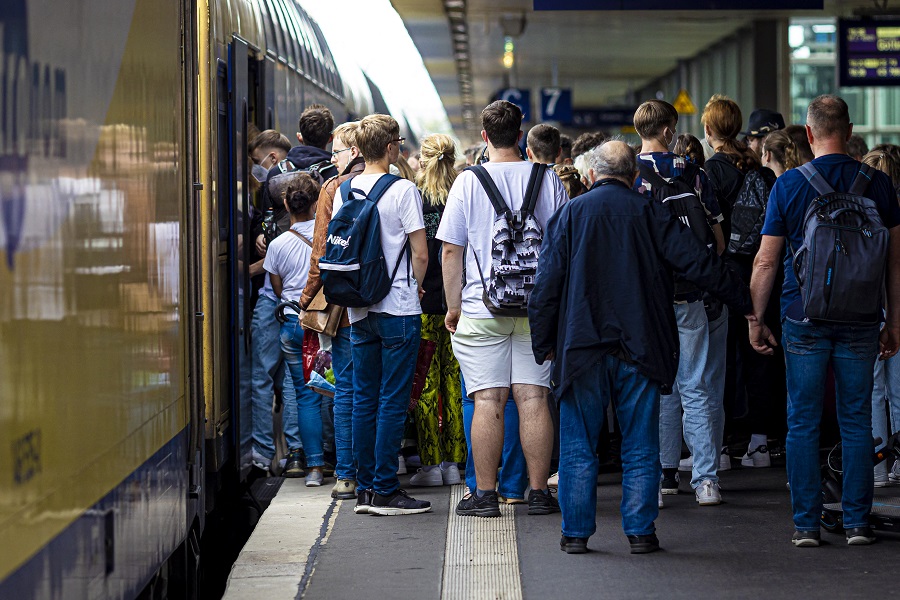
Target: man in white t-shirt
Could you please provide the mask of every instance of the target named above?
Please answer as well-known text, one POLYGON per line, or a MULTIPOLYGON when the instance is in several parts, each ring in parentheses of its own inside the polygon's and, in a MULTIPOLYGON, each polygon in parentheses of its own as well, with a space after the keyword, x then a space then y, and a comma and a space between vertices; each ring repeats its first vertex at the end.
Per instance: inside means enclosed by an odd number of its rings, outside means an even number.
MULTIPOLYGON (((502 416, 511 386, 520 417, 520 437, 527 463, 531 488, 528 495, 529 514, 548 514, 559 511, 558 504, 546 489, 554 435, 547 399, 549 390, 551 362, 536 365, 531 346, 530 328, 526 317, 497 317, 492 314, 482 299, 491 276, 493 226, 497 215, 484 189, 473 172, 464 171, 453 184, 437 235, 443 242, 443 272, 448 312, 444 323, 453 334, 452 346, 461 368, 468 394, 474 398, 475 408, 471 432, 477 487, 459 503, 456 512, 464 516, 500 517, 496 484, 496 478, 502 450, 504 431, 502 416)), ((509 208, 514 211, 521 209, 533 164, 522 159, 518 149, 521 132, 522 113, 518 107, 506 101, 496 101, 482 111, 482 138, 487 144, 490 161, 484 166, 509 208)), ((549 169, 544 176, 533 215, 542 228, 568 197, 558 177, 549 169)))
MULTIPOLYGON (((431 510, 430 502, 415 500, 398 487, 398 458, 420 342, 421 324, 420 289, 427 267, 428 255, 421 196, 412 182, 401 179, 390 186, 377 202, 382 248, 389 273, 396 269, 391 289, 382 300, 369 307, 350 309, 354 393, 352 423, 353 452, 357 465, 357 504, 354 512, 383 515, 397 515, 427 512, 431 510)), ((379 179, 389 176, 389 166, 398 159, 401 142, 398 123, 390 116, 377 114, 366 117, 359 122, 356 133, 357 145, 365 160, 365 170, 352 179, 352 189, 368 194, 379 179)), ((334 199, 333 215, 337 217, 346 199, 339 189, 334 199)))

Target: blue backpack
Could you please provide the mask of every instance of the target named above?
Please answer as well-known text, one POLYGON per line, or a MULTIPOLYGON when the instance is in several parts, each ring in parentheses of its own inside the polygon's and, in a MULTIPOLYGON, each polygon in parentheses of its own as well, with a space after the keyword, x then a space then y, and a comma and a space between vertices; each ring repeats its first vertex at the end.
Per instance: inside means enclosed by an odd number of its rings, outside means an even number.
POLYGON ((410 254, 408 239, 393 269, 389 274, 381 242, 380 217, 376 204, 390 186, 401 179, 397 176, 386 174, 379 178, 367 196, 362 190, 351 188, 351 180, 346 181, 339 187, 344 203, 329 223, 324 256, 318 261, 326 299, 329 303, 348 308, 359 308, 371 306, 383 300, 388 294, 405 253, 410 254))

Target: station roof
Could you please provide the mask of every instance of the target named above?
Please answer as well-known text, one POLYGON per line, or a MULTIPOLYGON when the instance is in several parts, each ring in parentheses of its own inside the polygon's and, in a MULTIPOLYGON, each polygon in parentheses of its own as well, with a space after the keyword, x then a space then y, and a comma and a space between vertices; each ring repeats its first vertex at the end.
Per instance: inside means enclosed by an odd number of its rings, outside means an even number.
POLYGON ((592 108, 621 103, 630 92, 676 69, 679 60, 692 58, 718 41, 732 35, 756 19, 786 18, 792 16, 827 16, 850 15, 855 8, 872 6, 871 0, 825 0, 825 11, 765 11, 729 10, 667 11, 533 11, 533 0, 391 0, 421 54, 457 135, 466 142, 477 138, 477 117, 481 108, 503 87, 538 89, 555 85, 572 89, 575 108, 592 108), (515 47, 515 64, 509 71, 503 66, 504 40, 511 32, 515 47), (464 11, 465 30, 452 18, 460 10, 464 11), (524 18, 524 30, 518 34, 524 18))

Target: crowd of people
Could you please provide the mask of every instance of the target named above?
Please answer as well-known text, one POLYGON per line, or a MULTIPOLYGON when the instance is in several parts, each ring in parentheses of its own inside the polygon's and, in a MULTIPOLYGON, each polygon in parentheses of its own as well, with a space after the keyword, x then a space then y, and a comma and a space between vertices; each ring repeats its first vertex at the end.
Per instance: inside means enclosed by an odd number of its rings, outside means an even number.
POLYGON ((251 275, 263 277, 252 318, 253 463, 318 487, 333 473, 332 497, 354 501, 357 514, 400 515, 429 512, 431 504, 408 495, 397 476, 415 464, 409 487, 465 484, 468 492, 454 509, 461 516, 500 517, 500 503, 526 503, 529 516, 562 512, 562 551, 582 554, 596 528, 596 485, 604 440, 615 435, 623 477, 622 524, 634 554, 660 549, 654 523, 666 495, 679 493, 684 472, 700 507, 722 503, 718 472, 732 468, 727 431, 740 410, 751 432, 740 462, 746 469, 772 466, 772 444, 784 443, 795 530, 794 546, 819 546, 819 435, 829 369, 833 375, 844 468, 844 527, 849 545, 874 542, 868 522, 874 487, 900 483, 900 463, 873 464, 874 439, 885 443, 900 423, 900 309, 900 165, 900 147, 882 144, 869 151, 853 130, 847 105, 839 96, 820 96, 810 104, 805 125, 787 125, 777 111, 754 110, 745 130, 741 108, 727 96, 715 95, 703 110, 704 140, 678 131, 678 112, 664 100, 647 100, 633 114, 638 145, 591 131, 573 140, 548 123, 522 131, 522 111, 511 102, 494 101, 481 112, 482 143, 459 153, 452 137, 432 133, 410 151, 393 117, 377 114, 336 126, 330 110, 316 104, 301 114, 296 146, 275 130, 259 132, 249 145, 259 213, 251 275), (333 389, 326 395, 310 384, 309 347, 329 351, 333 389), (289 452, 279 466, 272 417, 273 402, 284 406, 284 433, 289 452))

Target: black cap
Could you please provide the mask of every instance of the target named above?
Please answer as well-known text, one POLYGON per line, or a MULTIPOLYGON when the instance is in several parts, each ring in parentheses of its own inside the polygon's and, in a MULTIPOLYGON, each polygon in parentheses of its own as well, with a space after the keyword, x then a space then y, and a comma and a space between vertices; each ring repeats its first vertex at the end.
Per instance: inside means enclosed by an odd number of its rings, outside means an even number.
POLYGON ((757 109, 752 112, 749 119, 748 130, 740 134, 750 137, 762 137, 774 131, 786 128, 783 117, 780 113, 766 109, 757 109))

